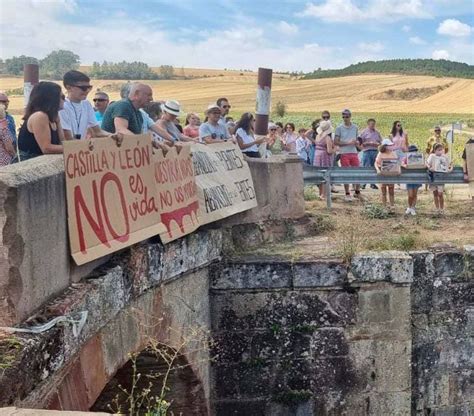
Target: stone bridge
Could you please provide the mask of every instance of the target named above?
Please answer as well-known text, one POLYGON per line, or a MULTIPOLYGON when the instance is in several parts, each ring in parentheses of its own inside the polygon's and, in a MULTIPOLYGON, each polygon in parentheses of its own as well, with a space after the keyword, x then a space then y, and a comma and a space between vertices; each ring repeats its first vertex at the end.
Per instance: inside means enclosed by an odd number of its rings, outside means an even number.
POLYGON ((70 324, 60 325, 38 335, 0 333, 0 405, 39 409, 108 411, 120 385, 130 385, 133 353, 138 372, 147 376, 166 365, 149 347, 159 342, 176 356, 176 365, 168 381, 174 414, 200 415, 471 415, 474 407, 473 370, 474 301, 473 296, 474 246, 459 248, 442 246, 425 251, 357 254, 349 265, 335 258, 300 261, 250 256, 253 246, 311 234, 311 219, 304 215, 302 166, 295 158, 249 161, 260 207, 208 226, 167 245, 154 238, 80 268, 72 263, 68 247, 63 162, 61 156, 46 156, 4 168, 0 174, 0 326, 28 327, 62 315, 74 316, 85 310, 88 318, 77 337, 70 324))

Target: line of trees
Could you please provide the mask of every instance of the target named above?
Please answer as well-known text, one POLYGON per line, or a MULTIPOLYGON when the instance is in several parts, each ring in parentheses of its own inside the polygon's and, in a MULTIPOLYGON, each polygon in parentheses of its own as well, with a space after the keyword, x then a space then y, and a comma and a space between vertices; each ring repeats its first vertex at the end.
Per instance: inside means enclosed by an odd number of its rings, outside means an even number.
POLYGON ((23 64, 39 64, 40 68, 40 77, 48 79, 61 79, 64 73, 70 70, 79 68, 80 62, 79 56, 72 52, 67 50, 56 50, 47 55, 44 59, 38 59, 34 57, 22 55, 20 56, 10 58, 0 63, 0 68, 2 73, 12 75, 23 75, 23 64))
POLYGON ((370 61, 354 64, 342 69, 334 70, 323 70, 320 68, 310 73, 304 75, 303 79, 329 78, 352 75, 372 73, 395 73, 411 75, 428 75, 442 77, 474 78, 474 66, 463 63, 445 60, 421 59, 395 59, 391 60, 370 61))
POLYGON ((90 71, 89 74, 92 78, 101 79, 130 79, 128 80, 136 79, 143 80, 166 79, 172 79, 174 76, 174 68, 169 65, 163 65, 158 68, 158 72, 156 72, 145 63, 141 62, 128 62, 124 61, 116 63, 104 61, 101 65, 99 62, 94 62, 90 71))
MULTIPOLYGON (((38 64, 40 68, 40 77, 44 79, 53 79, 60 80, 67 71, 80 68, 80 57, 72 51, 64 50, 56 50, 47 55, 44 59, 38 59, 34 57, 22 55, 9 58, 5 60, 0 59, 0 73, 8 75, 22 76, 24 64, 38 64)), ((89 74, 92 78, 101 79, 120 79, 135 80, 172 79, 175 75, 173 66, 169 65, 161 65, 156 72, 144 62, 127 62, 123 61, 118 63, 104 61, 102 64, 98 62, 94 62, 89 74)))

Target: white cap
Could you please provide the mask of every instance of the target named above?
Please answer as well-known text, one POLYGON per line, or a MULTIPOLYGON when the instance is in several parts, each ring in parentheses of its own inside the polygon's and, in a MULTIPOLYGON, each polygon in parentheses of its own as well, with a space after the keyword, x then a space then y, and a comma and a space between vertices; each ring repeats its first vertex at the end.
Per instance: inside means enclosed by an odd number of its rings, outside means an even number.
POLYGON ((209 104, 206 111, 206 114, 212 110, 214 109, 218 109, 220 112, 220 107, 215 103, 211 103, 213 104, 209 104))
POLYGON ((383 139, 381 144, 384 145, 389 146, 393 145, 393 143, 389 138, 385 138, 383 139))

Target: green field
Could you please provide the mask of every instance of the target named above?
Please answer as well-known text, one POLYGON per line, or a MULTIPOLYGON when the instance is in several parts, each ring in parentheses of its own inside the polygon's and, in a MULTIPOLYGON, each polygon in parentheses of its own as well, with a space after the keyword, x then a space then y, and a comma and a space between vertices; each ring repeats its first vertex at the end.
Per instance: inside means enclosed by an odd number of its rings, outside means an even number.
MULTIPOLYGON (((365 128, 367 118, 375 118, 377 121, 377 128, 381 133, 383 137, 387 137, 391 130, 392 125, 395 120, 401 120, 405 132, 407 132, 410 144, 416 144, 420 150, 424 150, 427 139, 433 134, 433 126, 439 124, 446 128, 454 122, 462 122, 469 131, 469 133, 465 131, 460 134, 456 133, 454 142, 453 155, 454 161, 457 165, 461 164, 461 155, 465 144, 469 138, 474 135, 474 114, 450 114, 446 113, 436 114, 431 113, 427 114, 389 113, 375 113, 353 113, 353 122, 361 128, 365 128)), ((310 128, 313 120, 320 117, 321 111, 317 111, 314 113, 289 113, 282 118, 276 116, 271 118, 275 122, 280 120, 283 124, 287 122, 293 122, 297 128, 310 128)), ((331 113, 331 117, 334 125, 340 124, 341 120, 339 113, 331 113)), ((237 120, 239 114, 232 114, 237 120)), ((442 133, 445 134, 444 128, 442 133)))

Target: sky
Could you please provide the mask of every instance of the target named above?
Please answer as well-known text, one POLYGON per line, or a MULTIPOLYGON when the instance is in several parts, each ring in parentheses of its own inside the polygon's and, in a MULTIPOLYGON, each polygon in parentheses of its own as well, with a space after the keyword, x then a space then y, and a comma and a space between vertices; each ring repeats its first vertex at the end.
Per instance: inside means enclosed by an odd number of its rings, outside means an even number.
POLYGON ((261 66, 281 71, 309 71, 319 68, 341 68, 353 63, 374 60, 398 58, 423 58, 446 59, 474 64, 474 2, 470 0, 323 0, 306 1, 284 0, 29 0, 0 0, 0 58, 6 59, 12 56, 27 55, 42 58, 55 49, 71 50, 80 56, 81 63, 86 65, 96 61, 142 61, 152 66, 167 65, 202 68, 255 69, 261 66))

